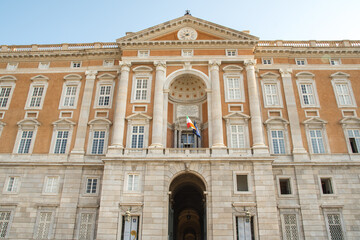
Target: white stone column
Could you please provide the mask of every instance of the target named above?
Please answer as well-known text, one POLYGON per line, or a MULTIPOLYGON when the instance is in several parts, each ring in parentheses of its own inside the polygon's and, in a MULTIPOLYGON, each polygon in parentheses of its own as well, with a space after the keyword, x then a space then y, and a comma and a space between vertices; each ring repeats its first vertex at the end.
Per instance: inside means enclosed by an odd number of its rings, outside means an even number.
POLYGON ((108 149, 121 149, 123 148, 125 121, 126 108, 129 77, 130 68, 131 64, 126 62, 120 62, 120 67, 121 67, 117 92, 115 99, 115 107, 113 123, 113 129, 112 136, 111 145, 108 149))
POLYGON ((164 105, 164 100, 163 85, 165 81, 166 75, 166 63, 162 61, 157 61, 153 63, 156 67, 156 71, 154 97, 153 121, 152 132, 152 143, 150 147, 153 148, 163 148, 163 140, 162 142, 163 134, 163 127, 164 105))
POLYGON ((307 160, 308 158, 307 152, 304 147, 302 139, 299 119, 297 109, 295 97, 293 87, 292 79, 291 77, 292 69, 279 69, 282 77, 285 96, 286 103, 290 126, 292 143, 293 144, 293 148, 292 152, 295 160, 307 160))
POLYGON ((167 144, 167 140, 168 120, 168 97, 169 89, 167 89, 163 91, 164 97, 164 103, 163 120, 163 145, 165 149, 167 144))
POLYGON ((223 123, 222 116, 221 99, 220 86, 219 71, 219 67, 221 63, 220 61, 209 61, 210 75, 211 86, 212 90, 211 97, 211 117, 212 139, 212 148, 225 148, 223 136, 223 123))
POLYGON ((86 78, 83 96, 81 104, 79 120, 78 121, 76 134, 76 138, 73 150, 70 152, 73 154, 80 154, 84 155, 85 153, 84 147, 85 143, 85 139, 87 131, 87 125, 88 123, 92 97, 94 85, 97 73, 99 73, 96 71, 90 70, 85 72, 86 76, 86 78))
POLYGON ((246 67, 249 98, 250 111, 251 119, 251 124, 253 144, 252 148, 254 154, 269 154, 268 148, 264 142, 264 134, 262 121, 261 114, 261 105, 259 97, 259 92, 256 79, 255 72, 255 68, 256 60, 246 60, 244 63, 246 67))

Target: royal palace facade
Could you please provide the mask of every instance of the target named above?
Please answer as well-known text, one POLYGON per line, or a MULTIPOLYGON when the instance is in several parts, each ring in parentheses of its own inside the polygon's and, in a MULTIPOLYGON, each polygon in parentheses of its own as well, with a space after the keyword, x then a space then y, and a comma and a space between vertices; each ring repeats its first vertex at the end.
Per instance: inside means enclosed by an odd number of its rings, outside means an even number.
POLYGON ((360 41, 345 40, 341 41, 263 41, 247 32, 234 30, 187 15, 138 32, 131 32, 111 43, 65 44, 17 46, 1 45, 0 53, 0 239, 15 239, 190 240, 254 240, 273 239, 296 240, 300 239, 331 240, 360 239, 360 117, 360 41), (201 137, 197 137, 186 125, 186 115, 197 124, 201 137))

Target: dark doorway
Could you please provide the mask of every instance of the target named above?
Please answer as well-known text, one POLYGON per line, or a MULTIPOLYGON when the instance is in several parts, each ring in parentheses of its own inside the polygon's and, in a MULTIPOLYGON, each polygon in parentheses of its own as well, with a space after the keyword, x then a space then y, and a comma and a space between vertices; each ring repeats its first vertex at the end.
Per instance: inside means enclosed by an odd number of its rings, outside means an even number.
POLYGON ((206 240, 206 199, 204 193, 206 189, 202 180, 194 174, 186 173, 175 178, 172 182, 169 189, 171 193, 169 197, 169 240, 206 240))

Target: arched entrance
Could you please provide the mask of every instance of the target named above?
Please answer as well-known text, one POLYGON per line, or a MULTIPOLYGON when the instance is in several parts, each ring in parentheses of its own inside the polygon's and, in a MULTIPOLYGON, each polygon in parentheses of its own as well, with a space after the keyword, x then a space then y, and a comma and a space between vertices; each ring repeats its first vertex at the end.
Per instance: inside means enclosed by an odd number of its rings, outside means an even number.
POLYGON ((185 173, 176 177, 172 182, 169 189, 171 193, 169 197, 169 240, 206 240, 206 198, 204 194, 206 190, 204 182, 197 176, 191 173, 185 173))

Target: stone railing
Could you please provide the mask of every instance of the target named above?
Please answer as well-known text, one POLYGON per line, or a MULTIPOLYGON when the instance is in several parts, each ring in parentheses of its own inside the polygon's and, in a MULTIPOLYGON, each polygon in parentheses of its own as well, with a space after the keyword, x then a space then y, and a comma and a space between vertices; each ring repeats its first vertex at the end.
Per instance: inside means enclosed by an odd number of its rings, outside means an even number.
POLYGON ((113 42, 109 43, 91 43, 73 44, 69 44, 65 43, 61 44, 55 44, 35 45, 37 44, 29 45, 13 45, 9 46, 5 45, 1 45, 0 52, 16 52, 37 51, 51 51, 76 50, 91 49, 112 48, 117 48, 119 47, 117 43, 111 43, 113 42))
POLYGON ((314 40, 304 41, 290 41, 277 40, 273 41, 259 41, 257 44, 258 47, 321 47, 360 47, 360 40, 352 41, 348 40, 336 41, 318 41, 314 40))

